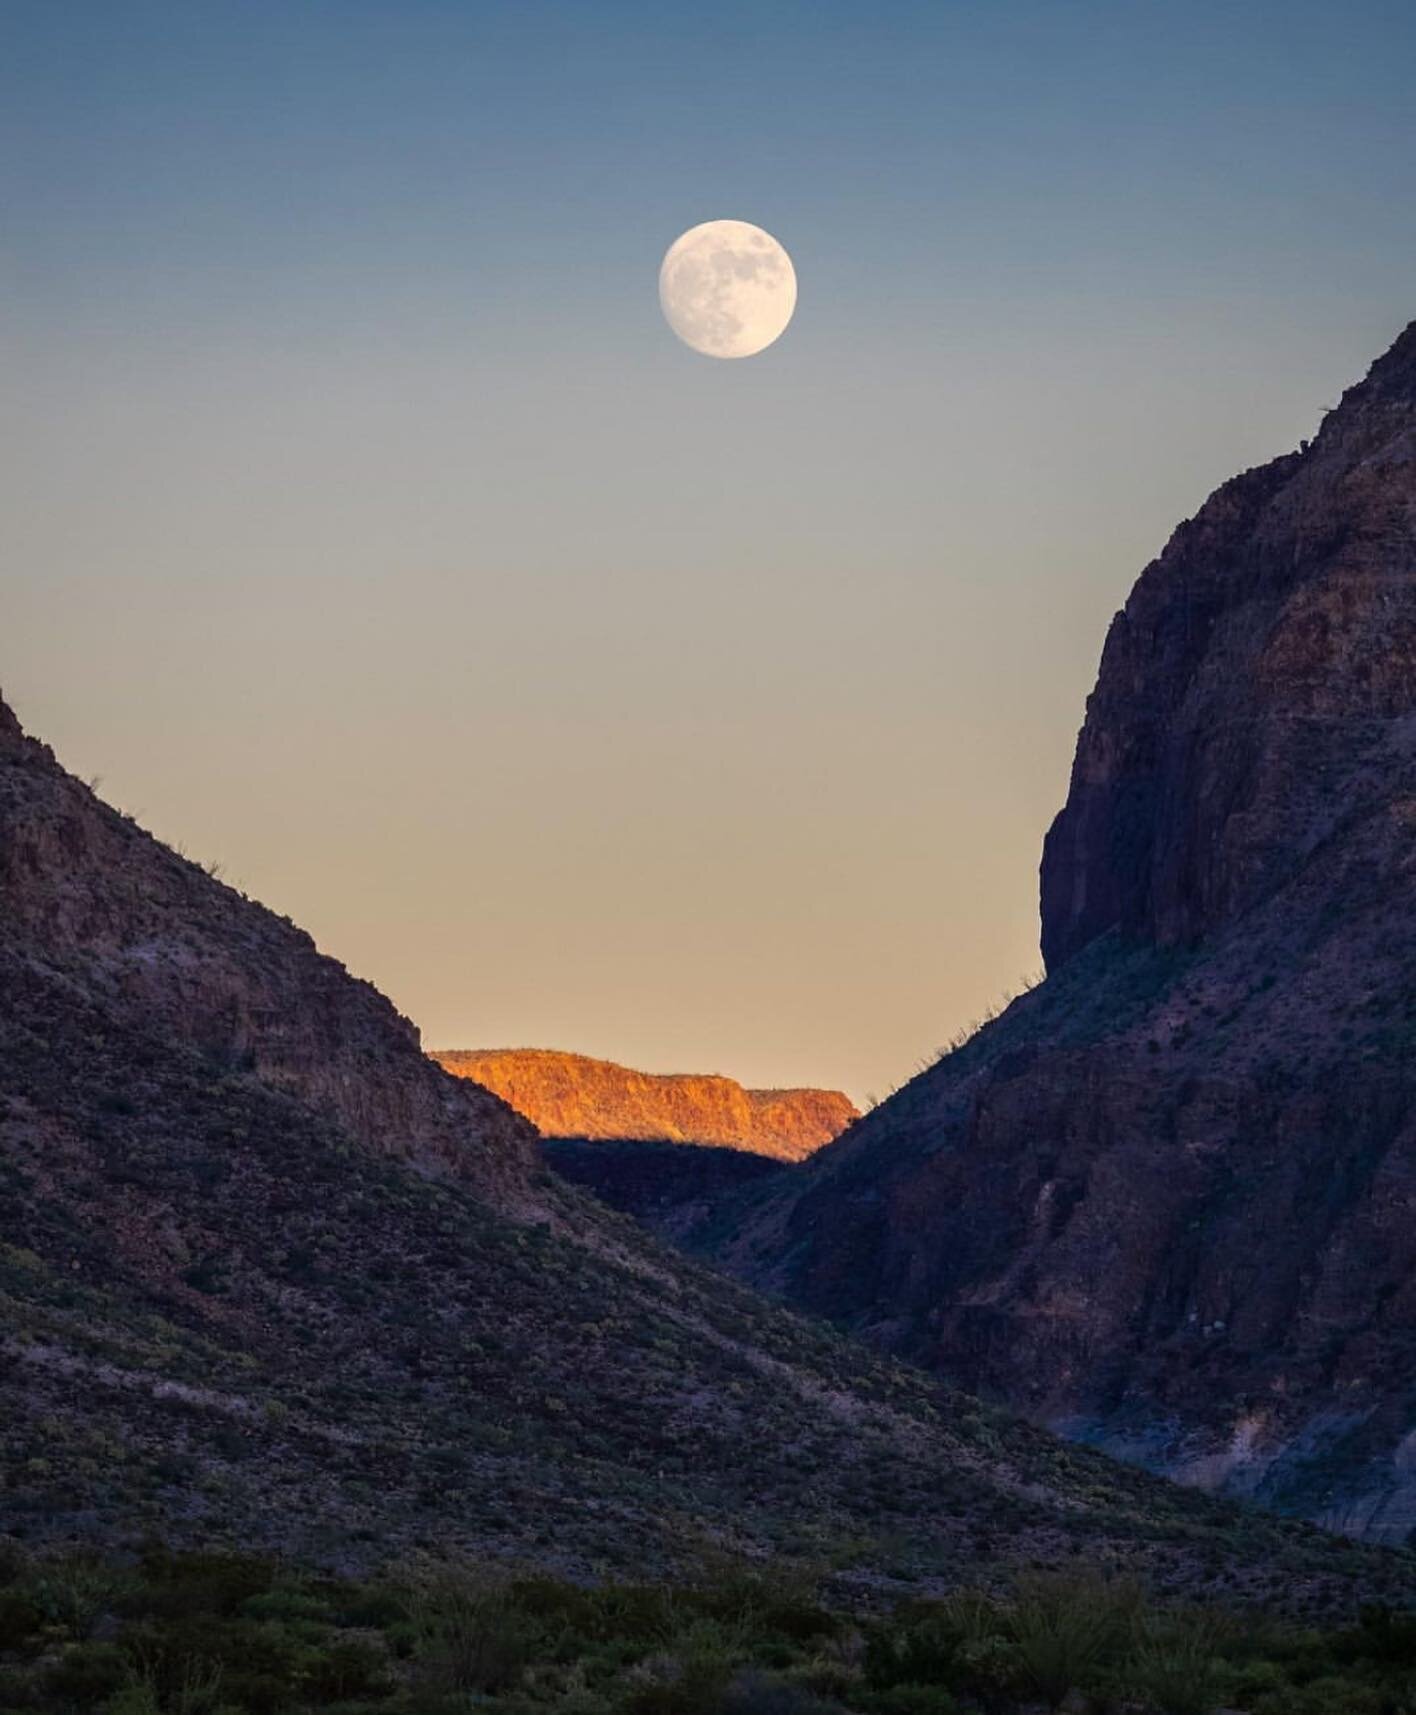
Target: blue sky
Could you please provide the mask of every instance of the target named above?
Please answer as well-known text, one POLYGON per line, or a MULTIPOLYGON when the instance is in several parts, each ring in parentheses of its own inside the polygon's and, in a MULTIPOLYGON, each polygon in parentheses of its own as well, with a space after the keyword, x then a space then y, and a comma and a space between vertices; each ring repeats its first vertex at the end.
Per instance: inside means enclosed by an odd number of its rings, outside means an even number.
POLYGON ((1416 9, 1409 5, 771 4, 169 3, 9 3, 0 22, 0 364, 4 364, 0 682, 32 723, 165 835, 211 855, 393 994, 440 1045, 545 1042, 646 1063, 881 1090, 1036 961, 1035 867, 1109 616, 1169 531, 1226 474, 1290 447, 1416 312, 1416 9), (755 221, 788 245, 801 283, 797 320, 760 359, 717 365, 678 347, 658 317, 655 271, 676 233, 718 215, 755 221))

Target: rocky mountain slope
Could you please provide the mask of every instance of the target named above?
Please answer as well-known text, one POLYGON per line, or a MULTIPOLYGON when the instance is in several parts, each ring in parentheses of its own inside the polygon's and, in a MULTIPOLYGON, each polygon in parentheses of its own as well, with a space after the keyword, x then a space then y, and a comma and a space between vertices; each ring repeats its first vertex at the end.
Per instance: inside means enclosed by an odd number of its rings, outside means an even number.
POLYGON ((1406 1541, 1416 1525, 1416 323, 1325 419, 1313 444, 1224 484, 1145 571, 1111 628, 1077 748, 1069 796, 1044 846, 1041 912, 1048 980, 794 1174, 765 1188, 704 1240, 747 1275, 960 1383, 1152 1467, 1385 1540, 1406 1541))
POLYGON ((1416 1594, 1416 1560, 1343 1546, 1306 1527, 1246 1515, 1079 1450, 879 1358, 659 1248, 634 1226, 546 1173, 528 1126, 491 1095, 444 1073, 423 1055, 412 1027, 293 928, 161 846, 67 775, 0 705, 0 1534, 128 1543, 144 1535, 278 1547, 333 1563, 374 1562, 421 1544, 585 1572, 674 1570, 711 1556, 804 1557, 850 1579, 941 1582, 1074 1555, 1149 1568, 1161 1589, 1215 1587, 1299 1606, 1341 1606, 1360 1593, 1416 1594))
POLYGON ((433 1056, 446 1071, 485 1086, 533 1123, 544 1137, 651 1141, 729 1147, 788 1161, 801 1160, 840 1134, 860 1114, 843 1092, 814 1089, 748 1090, 721 1075, 646 1074, 609 1062, 555 1050, 518 1049, 473 1051, 441 1050, 433 1056))

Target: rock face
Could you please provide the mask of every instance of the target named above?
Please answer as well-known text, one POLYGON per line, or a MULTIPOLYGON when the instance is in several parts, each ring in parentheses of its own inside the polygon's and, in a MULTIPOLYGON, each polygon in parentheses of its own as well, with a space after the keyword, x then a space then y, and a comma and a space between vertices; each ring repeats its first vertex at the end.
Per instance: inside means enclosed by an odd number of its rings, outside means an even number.
POLYGON ((685 1143, 740 1149, 786 1161, 800 1161, 839 1135, 860 1113, 842 1092, 812 1089, 750 1090, 719 1075, 645 1074, 607 1061, 551 1050, 519 1050, 435 1051, 433 1057, 449 1072, 490 1089, 536 1126, 544 1137, 685 1143))
MULTIPOLYGON (((1409 331, 1327 420, 1313 446, 1225 484, 1143 575, 1110 632, 1079 742, 1068 800, 1047 838, 1042 867, 1042 950, 1051 970, 1108 928, 1164 946, 1196 942, 1238 921, 1292 882, 1334 841, 1377 837, 1376 822, 1409 784, 1416 698, 1416 618, 1411 599, 1416 335, 1409 331)), ((1363 866, 1376 883, 1391 877, 1389 854, 1370 851, 1363 866)))
POLYGON ((1377 1537, 1405 1541, 1416 1521, 1416 323, 1300 450, 1224 485, 1145 571, 1111 628, 1079 741, 1069 795, 1045 842, 1041 907, 1048 980, 795 1174, 762 1190, 720 1252, 746 1274, 1036 1418, 1166 1472, 1377 1537))
POLYGON ((378 992, 317 951, 309 935, 237 893, 144 833, 57 766, 49 749, 24 737, 14 714, 0 703, 0 908, 7 945, 57 971, 114 1012, 179 1041, 228 1073, 252 1075, 307 1102, 359 1140, 432 1170, 450 1172, 514 1202, 529 1197, 528 1178, 537 1156, 532 1128, 486 1090, 437 1075, 419 1052, 418 1032, 378 992))
POLYGON ((850 1543, 857 1573, 874 1583, 904 1565, 928 1587, 1080 1551, 1146 1565, 1160 1587, 1201 1589, 1220 1575, 1254 1596, 1343 1605, 1357 1592, 1416 1595, 1416 1575, 1396 1556, 1342 1556, 1320 1533, 1274 1521, 1238 1530, 1230 1508, 1079 1450, 888 1363, 679 1258, 543 1170, 532 1129, 491 1094, 432 1065, 407 1022, 294 929, 157 843, 66 774, 0 702, 0 1504, 0 1533, 131 1543, 146 1536, 277 1548, 340 1564, 387 1560, 416 1544, 573 1570, 669 1571, 727 1551, 758 1560, 801 1545, 850 1543))

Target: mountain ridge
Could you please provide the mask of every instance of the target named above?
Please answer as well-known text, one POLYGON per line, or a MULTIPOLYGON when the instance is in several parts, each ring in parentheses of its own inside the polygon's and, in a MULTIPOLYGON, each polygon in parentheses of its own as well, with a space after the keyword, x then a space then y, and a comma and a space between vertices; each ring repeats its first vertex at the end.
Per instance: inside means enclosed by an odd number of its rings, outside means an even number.
POLYGON ((749 1089, 722 1074, 644 1073, 617 1063, 567 1051, 524 1049, 432 1050, 432 1057, 447 1071, 488 1087, 533 1124, 545 1138, 680 1143, 739 1149, 785 1161, 803 1160, 859 1118, 859 1111, 843 1092, 810 1088, 749 1089))
POLYGON ((1040 874, 1046 980, 789 1177, 740 1192, 701 1223, 696 1242, 747 1278, 957 1383, 1154 1469, 1387 1541, 1405 1541, 1416 1526, 1416 1482, 1408 1454, 1416 1428, 1416 1205, 1416 1000, 1416 322, 1324 419, 1312 443, 1223 484, 1146 569, 1110 628, 1076 752, 1067 801, 1047 835, 1040 874))

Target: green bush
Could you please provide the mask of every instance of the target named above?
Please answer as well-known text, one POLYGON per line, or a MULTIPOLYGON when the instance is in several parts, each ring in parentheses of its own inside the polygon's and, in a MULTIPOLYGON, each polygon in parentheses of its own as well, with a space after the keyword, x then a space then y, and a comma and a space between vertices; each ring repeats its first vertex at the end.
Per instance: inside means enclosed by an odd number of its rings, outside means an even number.
POLYGON ((106 1715, 163 1715, 157 1692, 151 1681, 140 1675, 131 1675, 106 1704, 106 1715))
POLYGON ((20 1587, 41 1613, 45 1621, 61 1626, 77 1639, 87 1638, 105 1609, 118 1597, 122 1581, 116 1570, 88 1554, 66 1554, 42 1563, 20 1587))
POLYGON ((22 1576, 29 1567, 30 1557, 22 1545, 11 1538, 0 1536, 0 1589, 6 1588, 22 1576))
POLYGON ((419 1640, 418 1656, 435 1681, 457 1693, 497 1694, 518 1684, 531 1658, 534 1633, 526 1615, 518 1609, 509 1591, 478 1579, 469 1569, 448 1565, 425 1571, 411 1580, 404 1600, 419 1640))
POLYGON ((139 1564, 144 1584, 137 1604, 140 1612, 174 1618, 183 1615, 231 1615, 252 1599, 271 1590, 279 1570, 274 1562, 258 1556, 218 1552, 174 1553, 159 1545, 146 1549, 139 1564))
POLYGON ((1040 1573, 1019 1581, 1007 1623, 1007 1635, 1015 1653, 1018 1672, 1024 1684, 1056 1709, 1072 1691, 1088 1691, 1105 1679, 1123 1654, 1141 1599, 1134 1587, 1084 1575, 1040 1573))
POLYGON ((305 1670, 302 1676, 302 1689, 307 1699, 320 1704, 336 1703, 358 1697, 366 1699, 387 1696, 393 1689, 386 1672, 387 1659, 383 1651, 370 1643, 355 1639, 338 1642, 320 1654, 305 1670))
POLYGON ((1214 1625, 1202 1617, 1153 1619, 1140 1627, 1126 1672, 1127 1685, 1163 1715, 1212 1715, 1222 1700, 1227 1678, 1218 1655, 1218 1640, 1214 1625))
POLYGON ((884 1690, 898 1685, 937 1686, 949 1683, 957 1672, 965 1634, 946 1603, 918 1603, 898 1611, 892 1622, 875 1627, 868 1638, 863 1664, 866 1679, 872 1686, 884 1690))
POLYGON ((1389 1666, 1416 1668, 1416 1612, 1395 1610, 1383 1604, 1367 1604, 1360 1610, 1358 1629, 1339 1638, 1339 1649, 1352 1658, 1369 1660, 1389 1666))
POLYGON ((246 1599, 240 1604, 239 1613, 244 1617, 260 1621, 321 1623, 332 1619, 329 1600, 300 1585, 281 1585, 246 1599))
POLYGON ((45 1690, 58 1702, 86 1712, 99 1706, 123 1686, 129 1674, 129 1664, 122 1650, 112 1643, 82 1643, 72 1647, 47 1671, 44 1681, 45 1690))
POLYGON ((45 1616, 32 1598, 13 1590, 0 1592, 0 1651, 13 1651, 25 1648, 34 1638, 44 1624, 45 1616))
POLYGON ((673 1659, 654 1664, 653 1676, 639 1679, 628 1692, 622 1703, 623 1715, 719 1715, 733 1670, 730 1663, 717 1656, 703 1656, 681 1660, 673 1659))
POLYGON ((1282 1690, 1266 1694, 1253 1705, 1254 1715, 1405 1715, 1414 1705, 1396 1701, 1379 1687, 1338 1676, 1325 1676, 1299 1688, 1288 1687, 1282 1690))

